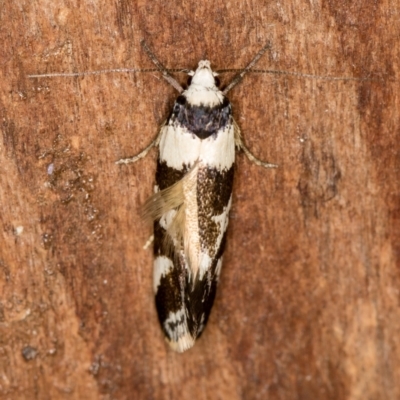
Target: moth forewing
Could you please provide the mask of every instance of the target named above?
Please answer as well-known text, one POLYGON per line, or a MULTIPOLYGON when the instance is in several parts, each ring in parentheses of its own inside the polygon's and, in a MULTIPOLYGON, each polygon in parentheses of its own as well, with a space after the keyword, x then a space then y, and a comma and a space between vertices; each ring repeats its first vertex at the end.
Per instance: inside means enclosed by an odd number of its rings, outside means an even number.
POLYGON ((267 44, 223 92, 218 87, 215 74, 207 60, 200 61, 196 70, 190 72, 191 82, 186 91, 171 77, 147 46, 143 44, 145 50, 165 78, 180 93, 168 118, 161 128, 158 136, 145 150, 132 158, 119 160, 118 164, 134 162, 144 157, 152 147, 159 146, 159 154, 157 164, 155 194, 145 203, 144 215, 154 221, 154 286, 157 311, 164 334, 172 349, 182 352, 192 347, 206 325, 214 300, 223 257, 232 198, 235 156, 235 148, 243 150, 250 160, 258 165, 269 168, 277 166, 259 160, 249 151, 242 141, 239 128, 233 119, 231 105, 225 94, 237 84, 268 48, 267 44))

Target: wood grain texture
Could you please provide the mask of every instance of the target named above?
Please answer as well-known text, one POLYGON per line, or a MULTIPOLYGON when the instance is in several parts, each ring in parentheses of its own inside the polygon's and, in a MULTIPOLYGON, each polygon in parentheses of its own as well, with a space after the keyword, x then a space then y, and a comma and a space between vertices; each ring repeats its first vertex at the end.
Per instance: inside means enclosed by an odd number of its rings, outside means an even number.
MULTIPOLYGON (((400 245, 399 7, 392 1, 314 1, 258 2, 126 1, 106 2, 72 1, 32 2, 3 2, 0 14, 0 113, 2 128, 0 147, 1 246, 0 255, 0 398, 9 399, 364 399, 400 399, 399 297, 400 245), (195 68, 199 59, 208 57, 216 68, 242 68, 268 39, 274 49, 261 60, 258 67, 326 76, 348 76, 373 80, 354 81, 314 79, 304 77, 250 74, 229 96, 247 144, 257 156, 279 164, 278 170, 262 170, 239 156, 227 248, 217 298, 205 333, 192 350, 180 356, 167 349, 157 320, 152 289, 152 251, 143 249, 152 229, 139 219, 139 206, 153 192, 156 152, 136 165, 116 167, 115 160, 135 154, 152 140, 177 95, 157 74, 116 74, 77 78, 27 79, 27 73, 70 72, 122 67, 152 67, 138 43, 143 37, 167 67, 195 68)), ((177 78, 183 85, 186 76, 178 73, 177 78)), ((231 75, 221 76, 226 84, 231 75)))

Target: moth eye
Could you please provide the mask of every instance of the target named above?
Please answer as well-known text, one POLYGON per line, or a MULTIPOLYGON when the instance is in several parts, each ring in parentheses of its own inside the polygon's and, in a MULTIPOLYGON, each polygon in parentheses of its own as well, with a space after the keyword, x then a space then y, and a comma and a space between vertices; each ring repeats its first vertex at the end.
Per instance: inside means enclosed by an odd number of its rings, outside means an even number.
POLYGON ((181 96, 178 96, 176 100, 176 104, 183 105, 186 103, 186 98, 184 96, 180 95, 181 96))
POLYGON ((220 81, 219 77, 215 76, 214 78, 215 82, 215 84, 218 88, 219 87, 221 82, 220 81))
POLYGON ((188 76, 187 83, 187 84, 189 87, 192 81, 192 76, 188 76))

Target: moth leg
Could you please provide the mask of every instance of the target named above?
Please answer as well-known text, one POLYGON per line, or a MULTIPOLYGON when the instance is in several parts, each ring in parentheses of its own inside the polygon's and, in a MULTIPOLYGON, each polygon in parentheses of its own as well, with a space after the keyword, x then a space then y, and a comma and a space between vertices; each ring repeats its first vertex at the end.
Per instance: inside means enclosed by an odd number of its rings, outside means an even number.
POLYGON ((154 241, 154 235, 152 234, 144 245, 143 248, 143 250, 147 250, 154 241))
POLYGON ((234 127, 234 131, 235 143, 236 147, 243 151, 250 161, 259 166, 266 168, 276 168, 279 166, 276 164, 269 163, 261 160, 254 156, 248 148, 247 148, 242 139, 240 129, 236 122, 233 120, 234 127))
POLYGON ((121 159, 115 162, 115 164, 126 164, 133 163, 145 157, 148 153, 154 146, 158 146, 161 136, 163 124, 156 138, 142 151, 138 154, 134 156, 129 158, 121 159))

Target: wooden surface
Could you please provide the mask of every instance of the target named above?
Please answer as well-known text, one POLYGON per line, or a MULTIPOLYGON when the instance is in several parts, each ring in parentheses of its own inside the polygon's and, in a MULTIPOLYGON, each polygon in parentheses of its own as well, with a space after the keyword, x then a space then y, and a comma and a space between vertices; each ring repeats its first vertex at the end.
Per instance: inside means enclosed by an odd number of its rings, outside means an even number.
MULTIPOLYGON (((266 2, 122 1, 109 2, 69 1, 33 2, 20 0, 2 3, 0 17, 0 115, 1 119, 0 166, 1 237, 0 256, 0 399, 332 399, 400 399, 400 314, 399 303, 400 245, 399 6, 394 1, 304 1, 266 2), (206 331, 194 348, 181 356, 167 349, 157 320, 152 291, 152 251, 143 249, 152 229, 139 219, 139 207, 153 190, 156 152, 132 166, 116 166, 114 161, 134 154, 151 142, 177 95, 156 73, 116 74, 76 78, 28 79, 26 74, 153 66, 138 44, 143 37, 167 67, 195 68, 200 59, 209 58, 215 68, 242 68, 268 39, 274 49, 261 60, 258 67, 324 76, 370 78, 366 80, 330 80, 288 75, 250 74, 229 96, 246 142, 256 155, 280 165, 278 170, 262 170, 239 155, 226 254, 216 301, 206 331)), ((184 74, 176 74, 182 85, 186 80, 184 74)), ((227 83, 232 75, 224 74, 221 81, 227 83)))

